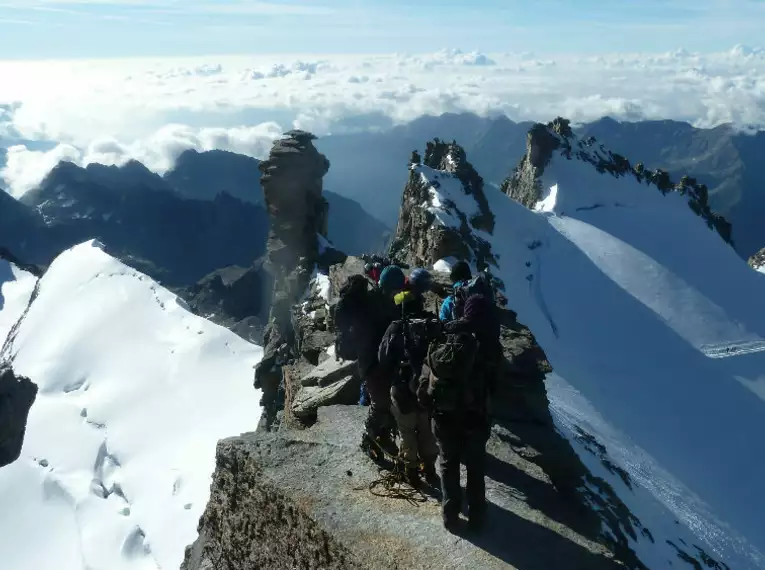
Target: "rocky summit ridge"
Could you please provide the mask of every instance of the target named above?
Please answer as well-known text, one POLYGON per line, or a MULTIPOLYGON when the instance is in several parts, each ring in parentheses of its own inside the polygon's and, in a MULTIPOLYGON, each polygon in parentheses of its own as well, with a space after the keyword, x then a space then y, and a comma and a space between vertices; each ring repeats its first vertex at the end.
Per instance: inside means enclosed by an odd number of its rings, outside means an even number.
POLYGON ((730 223, 710 209, 708 187, 689 176, 684 176, 677 182, 672 181, 668 172, 662 169, 650 170, 640 162, 633 165, 627 158, 610 150, 591 136, 582 138, 575 135, 568 120, 559 117, 548 124, 534 124, 527 136, 527 150, 519 165, 501 185, 501 190, 520 203, 531 208, 542 199, 543 189, 540 182, 549 163, 556 154, 568 160, 574 160, 590 163, 600 174, 607 174, 616 178, 627 176, 656 189, 663 194, 675 192, 687 197, 689 207, 698 215, 728 243, 732 243, 730 223))
MULTIPOLYGON (((554 424, 544 381, 552 367, 529 329, 520 322, 502 293, 503 283, 495 277, 502 320, 501 340, 505 356, 502 376, 493 401, 494 424, 488 446, 487 491, 492 511, 491 530, 480 536, 452 536, 443 530, 435 497, 384 487, 385 475, 358 447, 366 409, 356 405, 360 380, 352 363, 334 360, 331 308, 345 279, 363 269, 363 260, 333 252, 334 259, 321 259, 322 208, 320 179, 328 166, 309 144, 311 136, 287 134, 291 142, 273 149, 275 158, 285 152, 295 164, 305 154, 305 165, 295 168, 304 177, 291 179, 288 192, 299 206, 291 212, 267 194, 278 192, 276 159, 265 168, 275 177, 263 185, 273 224, 273 263, 283 264, 274 285, 274 300, 264 357, 256 372, 256 386, 263 390, 264 415, 256 432, 220 441, 209 503, 199 523, 199 539, 187 549, 184 570, 406 568, 475 568, 564 569, 648 568, 633 547, 637 540, 654 541, 652 530, 629 509, 609 482, 593 473, 554 424), (295 247, 284 251, 285 242, 295 247)), ((413 152, 390 257, 406 264, 432 267, 443 259, 464 259, 491 274, 500 261, 491 249, 491 238, 497 223, 489 207, 483 182, 458 143, 429 142, 423 155, 413 152)), ((640 177, 664 192, 688 193, 690 207, 728 240, 730 225, 707 209, 704 188, 689 179, 673 186, 659 170, 649 172, 598 146, 573 138, 566 120, 559 119, 548 125, 535 125, 530 132, 527 153, 501 189, 528 207, 540 199, 539 178, 554 152, 589 163, 603 175, 640 177)), ((670 543, 676 551, 673 567, 726 569, 698 546, 670 543)), ((630 476, 610 459, 606 448, 584 431, 580 440, 606 471, 631 488, 630 476)), ((433 310, 448 293, 448 275, 436 272, 434 289, 425 299, 433 310)))

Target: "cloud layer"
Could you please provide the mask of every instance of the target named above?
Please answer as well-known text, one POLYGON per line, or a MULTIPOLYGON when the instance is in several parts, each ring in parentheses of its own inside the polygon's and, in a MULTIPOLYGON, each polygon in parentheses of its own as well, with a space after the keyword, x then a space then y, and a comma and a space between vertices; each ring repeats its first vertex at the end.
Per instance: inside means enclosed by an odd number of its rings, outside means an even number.
POLYGON ((747 128, 765 126, 765 50, 738 46, 725 53, 697 54, 682 50, 663 54, 617 54, 586 57, 568 56, 538 58, 531 54, 486 54, 449 49, 425 55, 236 57, 44 62, 0 62, 0 147, 4 138, 55 141, 63 146, 45 154, 14 147, 2 175, 15 194, 25 191, 56 158, 65 157, 81 163, 100 162, 119 164, 135 157, 159 172, 169 169, 179 153, 188 148, 232 150, 259 157, 265 156, 273 139, 282 131, 296 126, 324 134, 351 129, 379 128, 408 121, 424 114, 470 111, 480 114, 503 113, 515 120, 547 120, 559 114, 584 122, 608 115, 627 120, 678 119, 708 128, 728 121, 747 128))

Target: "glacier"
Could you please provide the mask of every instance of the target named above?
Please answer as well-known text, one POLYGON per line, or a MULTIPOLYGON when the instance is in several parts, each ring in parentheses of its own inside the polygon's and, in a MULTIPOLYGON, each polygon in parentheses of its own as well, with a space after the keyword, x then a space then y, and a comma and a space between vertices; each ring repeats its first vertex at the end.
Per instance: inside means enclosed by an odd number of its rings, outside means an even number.
POLYGON ((180 567, 186 546, 195 540, 197 523, 207 503, 217 440, 256 429, 260 413, 259 392, 252 388, 253 367, 262 358, 262 350, 223 328, 188 312, 183 302, 156 282, 107 255, 94 240, 61 253, 40 280, 6 262, 0 261, 0 340, 6 337, 1 358, 10 360, 16 372, 32 379, 40 390, 31 410, 20 460, 0 470, 0 566, 5 570, 56 568, 62 570, 138 570, 180 567))

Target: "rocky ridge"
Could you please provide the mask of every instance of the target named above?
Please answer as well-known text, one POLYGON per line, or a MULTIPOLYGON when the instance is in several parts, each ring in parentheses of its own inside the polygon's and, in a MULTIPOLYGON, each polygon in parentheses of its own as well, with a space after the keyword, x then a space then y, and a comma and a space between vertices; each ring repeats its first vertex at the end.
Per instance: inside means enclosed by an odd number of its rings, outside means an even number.
MULTIPOLYGON (((405 501, 400 494, 381 492, 379 469, 358 447, 365 409, 355 405, 359 383, 353 363, 334 360, 331 307, 344 280, 363 269, 363 260, 349 256, 312 280, 306 295, 290 306, 290 324, 279 334, 269 335, 265 358, 258 370, 267 420, 262 420, 257 432, 219 442, 210 502, 199 524, 199 539, 186 551, 185 570, 257 568, 538 568, 646 568, 632 546, 638 539, 654 542, 652 531, 627 508, 608 481, 593 474, 554 424, 544 381, 552 367, 528 328, 519 322, 502 294, 503 282, 496 280, 502 323, 501 339, 506 357, 502 377, 493 401, 494 425, 488 447, 487 491, 492 507, 492 529, 482 536, 451 536, 441 529, 437 499, 428 495, 405 501)), ((413 265, 432 266, 437 260, 464 259, 490 271, 500 265, 489 246, 494 224, 479 177, 459 145, 435 140, 427 146, 424 160, 414 152, 390 256, 413 265)), ((607 448, 583 430, 576 439, 613 475, 631 487, 630 476, 609 459, 607 448)), ((544 148, 536 143, 515 174, 526 172, 526 204, 536 201, 532 191, 539 174, 532 170, 545 167, 544 148)), ((726 568, 704 552, 683 545, 675 545, 677 560, 692 568, 726 568)), ((426 296, 427 308, 434 310, 449 291, 448 275, 436 272, 434 290, 426 296)), ((547 139, 552 153, 561 143, 557 136, 547 139)), ((604 164, 588 161, 604 173, 610 172, 604 164)))
POLYGON ((676 192, 688 197, 688 206, 727 242, 732 244, 731 224, 710 209, 708 187, 685 175, 676 183, 671 180, 668 172, 662 169, 648 170, 640 161, 633 166, 627 158, 611 151, 593 137, 580 138, 575 135, 568 120, 559 117, 547 124, 536 123, 527 134, 527 150, 519 165, 501 185, 501 190, 525 206, 531 208, 541 199, 543 192, 540 180, 555 152, 569 160, 578 160, 591 164, 598 172, 616 177, 632 176, 639 182, 652 186, 664 194, 676 192))
POLYGON ((404 190, 398 225, 390 249, 394 257, 415 265, 427 265, 436 260, 451 257, 470 260, 482 268, 492 262, 487 243, 475 231, 481 231, 491 234, 494 226, 494 217, 490 210, 483 191, 483 180, 467 160, 464 150, 454 142, 448 144, 437 139, 427 144, 423 161, 417 151, 413 152, 410 163, 410 175, 404 190), (446 182, 455 182, 461 185, 465 196, 474 199, 473 211, 464 212, 448 196, 442 197, 438 189, 446 182), (434 197, 438 197, 439 205, 443 200, 443 208, 454 216, 453 223, 444 223, 433 208, 423 208, 418 206, 431 203, 434 197))
MULTIPOLYGON (((490 444, 489 495, 502 529, 479 541, 448 535, 441 529, 437 501, 428 497, 419 505, 370 492, 379 476, 377 468, 357 447, 365 409, 352 405, 359 392, 353 363, 336 362, 332 355, 332 336, 329 306, 346 277, 361 270, 362 260, 350 258, 329 268, 329 295, 316 279, 306 299, 292 304, 289 325, 279 308, 272 315, 265 357, 256 373, 266 412, 257 433, 220 442, 210 502, 200 522, 198 541, 186 551, 186 570, 252 568, 471 568, 566 568, 644 567, 630 547, 628 537, 643 530, 606 481, 592 477, 569 444, 554 428, 543 380, 551 365, 527 328, 518 323, 512 310, 502 309, 502 340, 507 359, 493 410, 495 423, 490 444), (506 542, 510 534, 537 546, 532 551, 506 542)), ((433 141, 425 155, 430 166, 413 163, 402 201, 401 218, 391 254, 428 267, 440 258, 454 257, 495 266, 487 241, 479 237, 494 230, 480 181, 458 145, 433 141), (440 201, 433 174, 460 185, 464 200, 440 201), (438 207, 447 210, 456 224, 445 224, 438 207)), ((433 310, 448 291, 448 276, 436 274, 437 283, 427 302, 433 310)), ((291 259, 295 271, 301 271, 299 256, 291 259)))
POLYGON ((761 270, 765 265, 765 247, 749 258, 748 263, 749 266, 756 270, 761 270))

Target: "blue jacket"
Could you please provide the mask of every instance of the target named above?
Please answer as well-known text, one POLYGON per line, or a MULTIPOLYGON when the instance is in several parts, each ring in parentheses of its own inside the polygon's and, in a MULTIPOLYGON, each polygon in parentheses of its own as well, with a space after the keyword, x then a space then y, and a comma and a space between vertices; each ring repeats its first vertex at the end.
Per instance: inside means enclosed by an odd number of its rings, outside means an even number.
MULTIPOLYGON (((454 311, 455 298, 453 294, 445 299, 442 304, 440 309, 439 316, 439 320, 443 322, 448 322, 454 319, 453 311, 454 311)), ((453 289, 466 285, 469 281, 460 281, 453 284, 453 289)))

